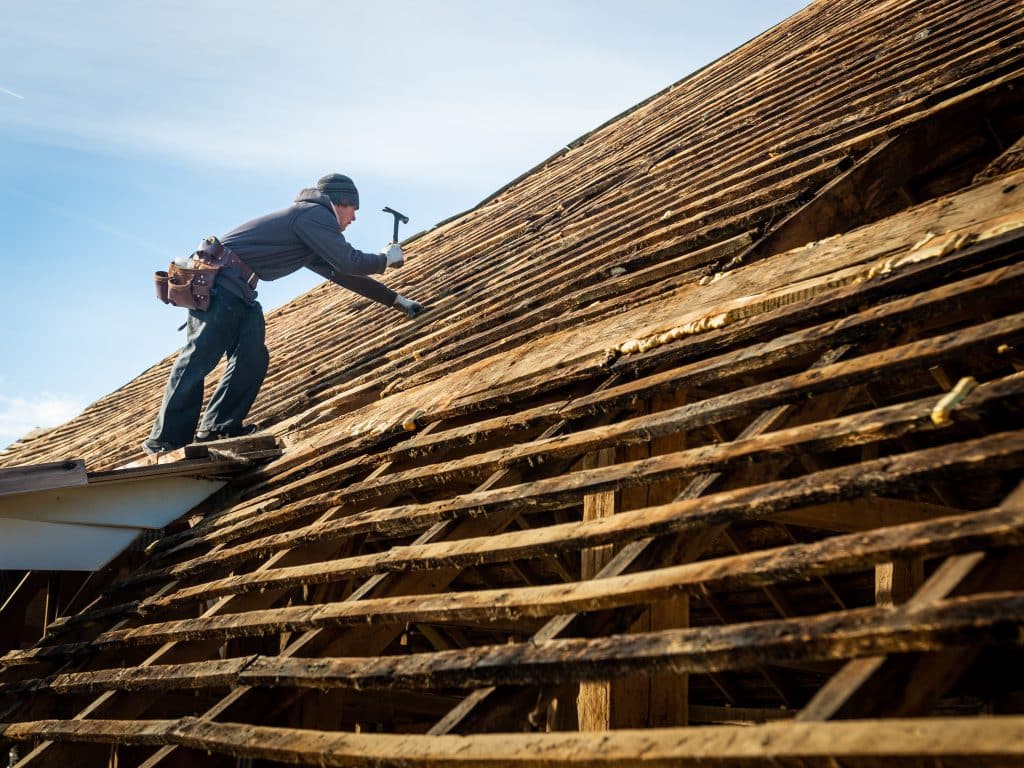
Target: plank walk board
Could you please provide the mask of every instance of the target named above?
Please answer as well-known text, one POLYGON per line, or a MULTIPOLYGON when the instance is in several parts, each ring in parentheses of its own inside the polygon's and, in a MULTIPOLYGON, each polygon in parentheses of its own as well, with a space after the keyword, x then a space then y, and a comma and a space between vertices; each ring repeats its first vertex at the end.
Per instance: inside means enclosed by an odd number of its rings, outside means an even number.
POLYGON ((86 485, 89 482, 84 460, 65 460, 62 461, 6 468, 0 468, 0 496, 24 493, 40 490, 45 490, 86 485))

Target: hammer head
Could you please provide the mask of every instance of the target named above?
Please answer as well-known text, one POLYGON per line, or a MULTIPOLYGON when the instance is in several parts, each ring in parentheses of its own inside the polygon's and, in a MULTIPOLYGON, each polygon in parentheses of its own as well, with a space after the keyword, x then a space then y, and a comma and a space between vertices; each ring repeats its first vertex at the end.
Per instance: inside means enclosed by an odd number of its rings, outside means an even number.
POLYGON ((396 223, 400 221, 402 223, 408 223, 409 219, 408 217, 393 209, 389 207, 384 207, 383 212, 392 214, 395 218, 396 223))
POLYGON ((399 223, 408 223, 408 217, 389 207, 385 207, 382 211, 392 214, 394 218, 393 238, 392 242, 397 243, 398 241, 398 235, 399 223))

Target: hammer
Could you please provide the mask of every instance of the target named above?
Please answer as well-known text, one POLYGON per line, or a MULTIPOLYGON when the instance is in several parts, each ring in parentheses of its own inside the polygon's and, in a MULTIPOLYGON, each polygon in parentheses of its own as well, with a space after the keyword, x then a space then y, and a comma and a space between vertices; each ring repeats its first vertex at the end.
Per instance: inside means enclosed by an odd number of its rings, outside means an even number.
POLYGON ((389 207, 384 207, 383 212, 392 214, 394 216, 393 243, 398 243, 398 231, 400 222, 403 223, 408 223, 409 219, 408 217, 389 207))

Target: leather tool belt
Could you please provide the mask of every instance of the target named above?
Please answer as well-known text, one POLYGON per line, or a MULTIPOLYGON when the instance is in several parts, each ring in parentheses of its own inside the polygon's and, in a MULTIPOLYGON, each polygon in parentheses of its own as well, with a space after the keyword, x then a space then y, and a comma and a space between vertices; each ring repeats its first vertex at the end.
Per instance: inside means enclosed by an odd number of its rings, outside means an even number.
POLYGON ((157 296, 162 302, 176 306, 203 311, 209 308, 212 289, 219 271, 225 267, 234 267, 239 271, 247 287, 254 293, 259 278, 235 253, 225 246, 213 235, 202 240, 189 262, 190 266, 186 268, 172 261, 167 271, 157 271, 154 276, 157 296))
POLYGON ((194 254, 193 258, 210 266, 219 269, 225 267, 234 267, 239 270, 243 279, 249 287, 255 290, 258 281, 258 277, 249 266, 245 264, 238 255, 225 246, 214 235, 203 239, 194 254))

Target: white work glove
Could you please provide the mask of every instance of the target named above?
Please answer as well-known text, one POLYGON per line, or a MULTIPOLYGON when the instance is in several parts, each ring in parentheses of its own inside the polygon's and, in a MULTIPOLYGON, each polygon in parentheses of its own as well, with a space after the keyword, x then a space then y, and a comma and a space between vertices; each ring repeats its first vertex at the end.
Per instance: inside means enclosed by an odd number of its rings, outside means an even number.
POLYGON ((404 255, 400 246, 396 243, 392 243, 381 252, 386 258, 386 268, 397 268, 404 265, 404 255))
POLYGON ((407 298, 397 293, 392 306, 401 311, 405 312, 409 319, 415 319, 424 309, 423 305, 413 300, 407 298))

